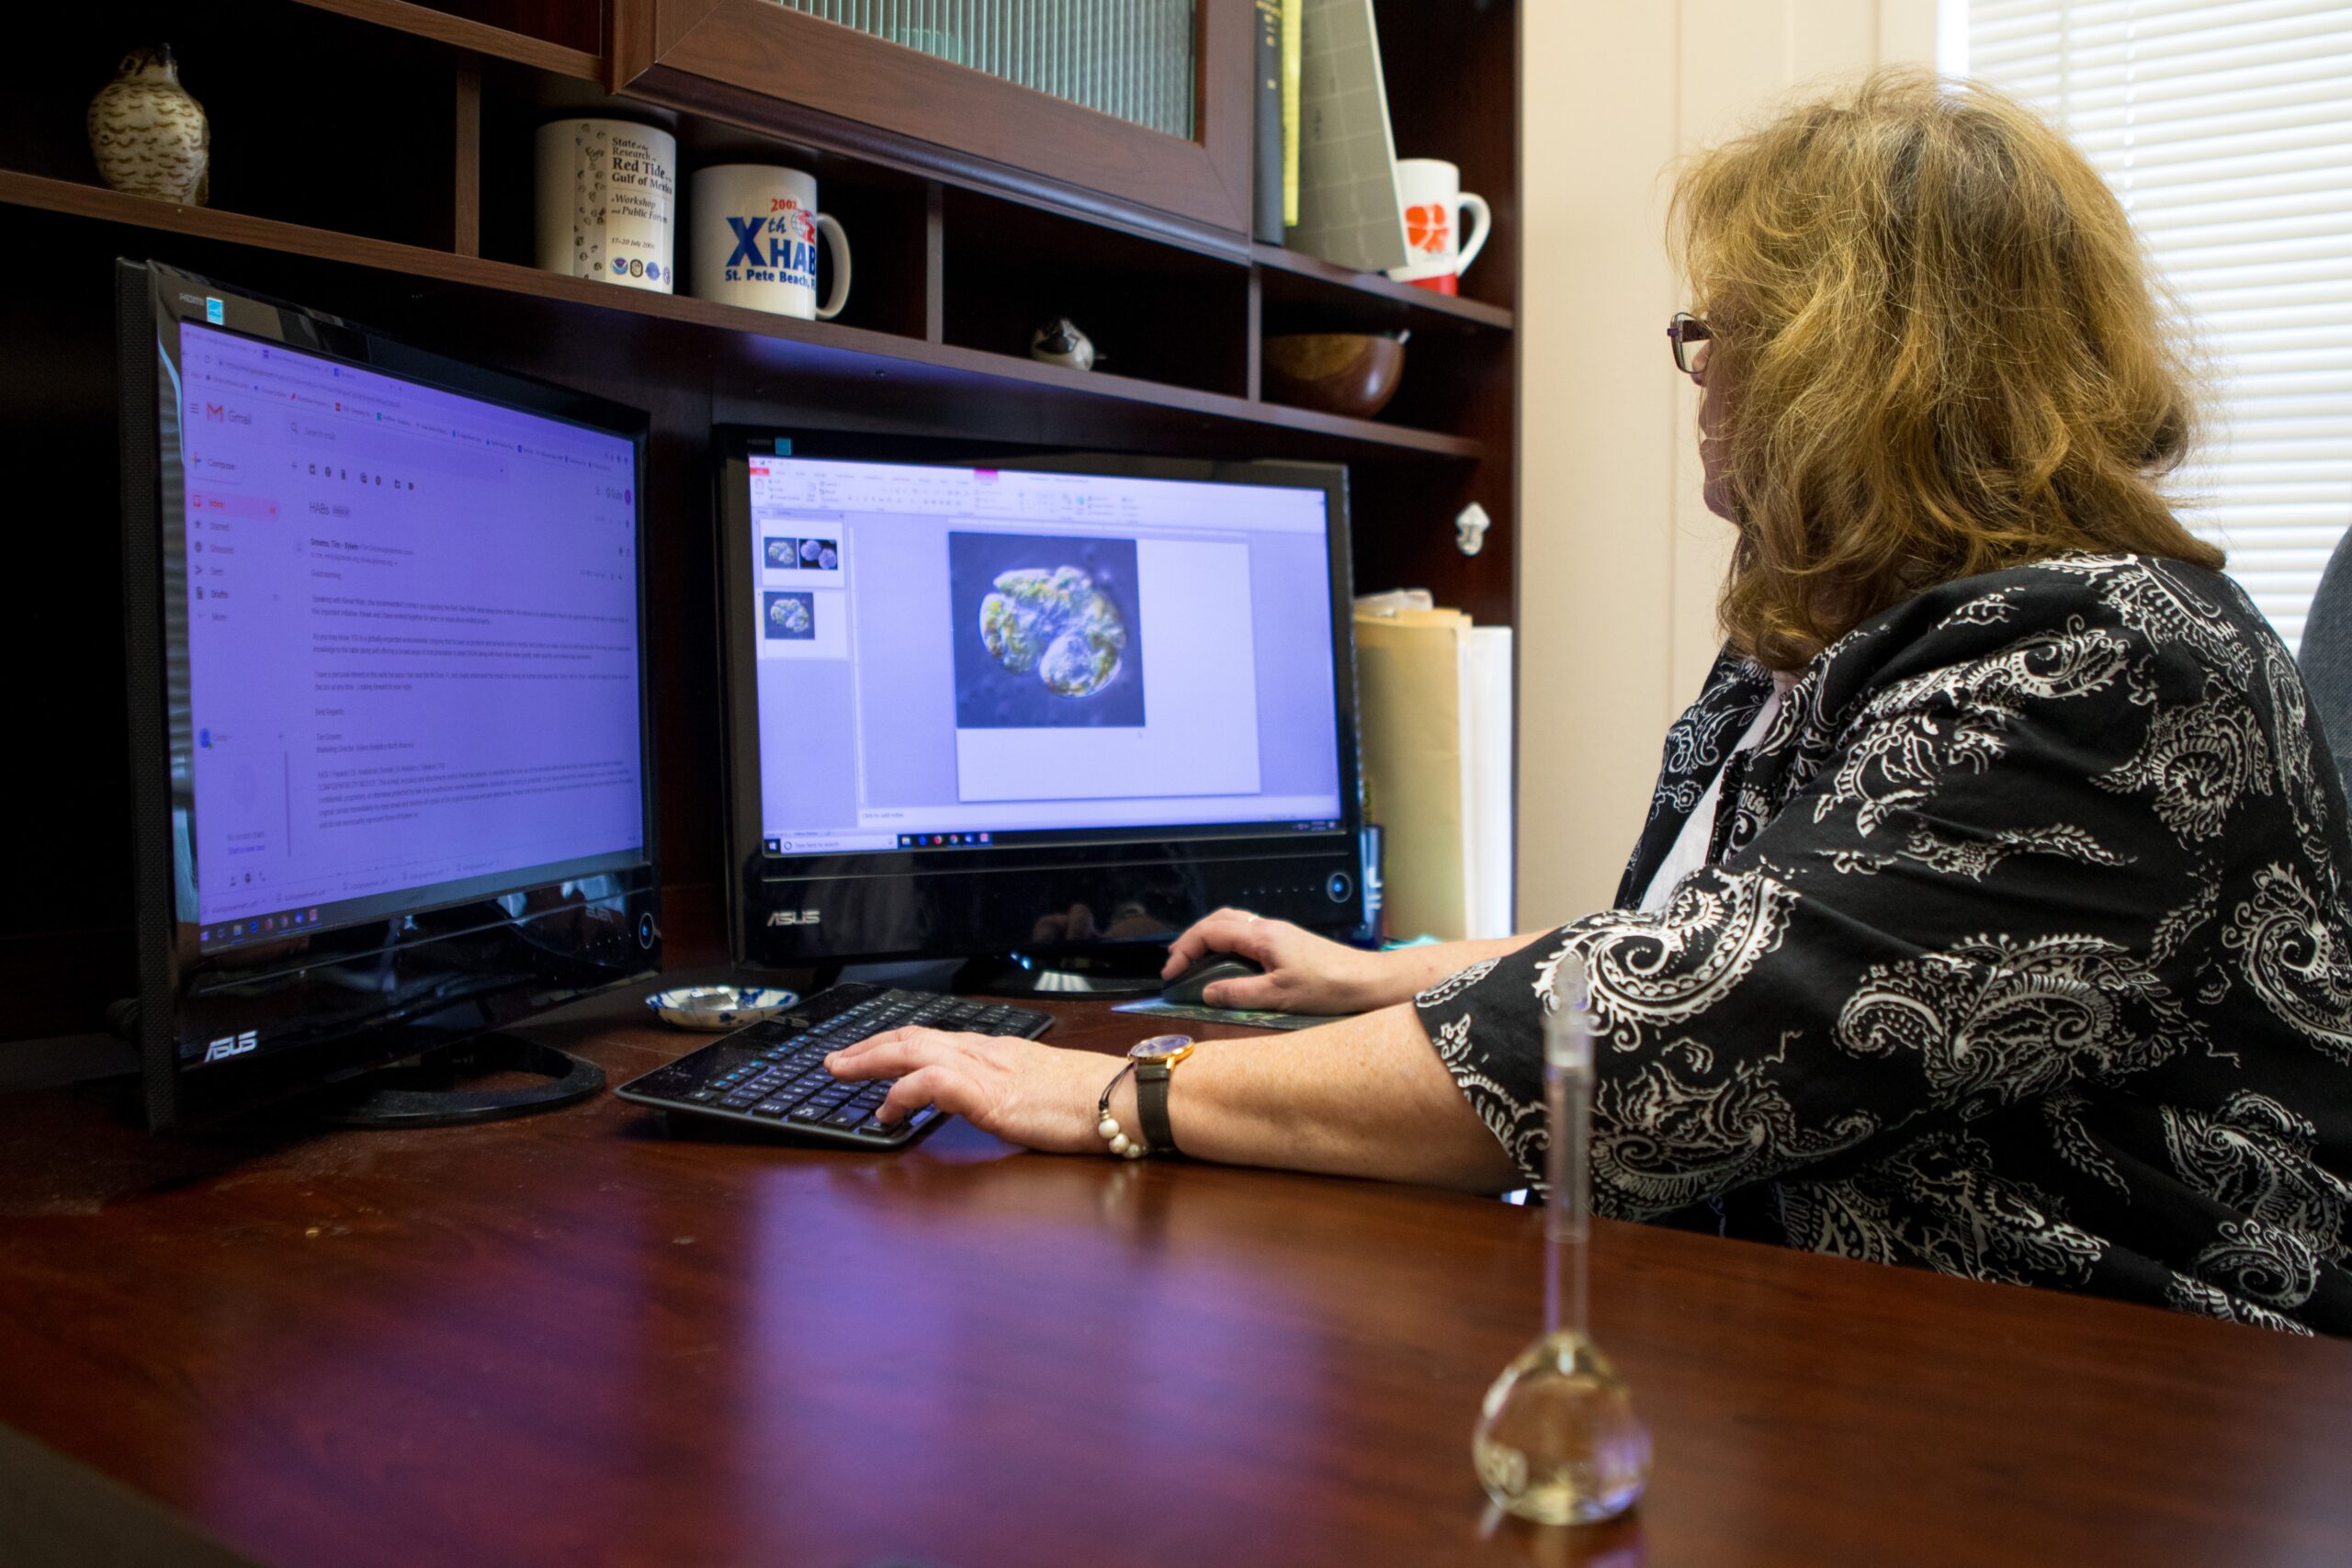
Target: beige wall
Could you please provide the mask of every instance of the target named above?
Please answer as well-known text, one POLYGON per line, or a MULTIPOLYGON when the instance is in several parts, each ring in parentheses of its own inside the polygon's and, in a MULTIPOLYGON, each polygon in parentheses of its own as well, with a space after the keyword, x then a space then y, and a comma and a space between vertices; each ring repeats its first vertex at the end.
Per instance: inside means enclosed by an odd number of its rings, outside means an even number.
POLYGON ((1663 221, 1671 161, 1749 122, 1803 85, 1898 61, 1933 62, 1936 0, 1523 0, 1522 177, 1526 285, 1522 299, 1520 875, 1518 915, 1522 930, 1567 919, 1606 904, 1645 812, 1664 729, 1693 695, 1716 647, 1711 606, 1729 536, 1699 501, 1694 391, 1668 362, 1664 324, 1681 302, 1663 249, 1663 221))

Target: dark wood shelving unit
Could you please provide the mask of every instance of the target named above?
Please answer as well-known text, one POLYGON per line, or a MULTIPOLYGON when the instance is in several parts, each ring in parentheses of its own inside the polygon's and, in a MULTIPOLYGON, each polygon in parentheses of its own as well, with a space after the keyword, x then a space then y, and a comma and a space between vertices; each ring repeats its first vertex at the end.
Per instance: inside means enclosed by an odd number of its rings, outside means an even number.
MULTIPOLYGON (((1517 613, 1518 7, 1376 0, 1400 155, 1452 157, 1494 209, 1495 231, 1459 299, 1357 274, 1249 236, 1250 0, 1197 0, 1195 135, 1177 139, 760 0, 130 0, 43 17, 38 64, 0 106, 0 209, 17 256, 40 259, 33 285, 0 296, 0 424, 16 472, 114 472, 112 257, 150 256, 648 410, 658 782, 671 922, 690 942, 716 931, 720 807, 718 705, 709 632, 714 559, 707 457, 714 422, 1012 446, 1301 458, 1350 463, 1358 586, 1422 586, 1492 625, 1517 613), (680 138, 679 262, 692 232, 687 174, 708 162, 767 160, 808 170, 852 238, 857 277, 842 318, 815 322, 543 273, 531 265, 531 130, 552 117, 590 112, 658 120, 680 138), (168 40, 213 126, 212 206, 187 208, 118 195, 100 185, 83 135, 83 109, 127 48, 168 40), (1400 392, 1377 420, 1345 419, 1265 400, 1260 351, 1268 334, 1329 330, 1412 332, 1400 392), (1026 331, 1057 314, 1077 319, 1107 355, 1092 373, 1027 359, 1026 331), (1453 516, 1476 501, 1493 522, 1478 557, 1454 550, 1453 516)), ((50 657, 74 675, 36 693, 33 728, 84 740, 80 782, 45 794, 31 885, 67 891, 0 930, 0 980, 60 979, 66 997, 128 992, 119 875, 71 861, 80 845, 118 842, 123 816, 119 570, 110 478, 80 500, 77 527, 36 531, 36 580, 73 587, 50 657)), ((88 1012, 60 1004, 55 1028, 89 1027, 88 1012)))

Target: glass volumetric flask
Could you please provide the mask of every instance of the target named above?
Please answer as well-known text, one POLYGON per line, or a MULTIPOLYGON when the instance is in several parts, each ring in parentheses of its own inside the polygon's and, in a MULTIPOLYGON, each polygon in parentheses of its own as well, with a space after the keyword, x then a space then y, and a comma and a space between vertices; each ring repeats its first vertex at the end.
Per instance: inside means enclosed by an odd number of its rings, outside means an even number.
POLYGON ((1545 1307, 1543 1333, 1506 1367, 1487 1391, 1473 1439, 1474 1461, 1483 1486, 1496 1504, 1516 1516, 1548 1524, 1585 1523, 1613 1517, 1638 1500, 1649 1476, 1652 1453, 1649 1434, 1634 1411, 1629 1388, 1588 1334, 1587 1251, 1589 1235, 1589 1134, 1595 1069, 1590 1012, 1582 965, 1572 953, 1560 961, 1545 1029, 1545 1080, 1548 1121, 1545 1307))

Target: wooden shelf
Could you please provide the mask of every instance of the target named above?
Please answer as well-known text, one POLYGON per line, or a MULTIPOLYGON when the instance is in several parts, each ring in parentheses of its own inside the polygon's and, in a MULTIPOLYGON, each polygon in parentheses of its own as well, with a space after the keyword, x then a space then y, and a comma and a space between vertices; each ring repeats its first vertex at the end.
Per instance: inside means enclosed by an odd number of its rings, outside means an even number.
POLYGON ((762 370, 777 368, 779 349, 793 370, 845 385, 894 376, 920 386, 992 383, 1069 406, 1085 402, 1138 404, 1193 416, 1206 427, 1247 427, 1310 436, 1319 456, 1372 459, 1441 458, 1476 461, 1485 456, 1484 443, 1465 437, 1351 419, 1098 372, 1082 372, 986 352, 555 275, 536 268, 243 215, 149 200, 70 181, 0 170, 0 203, 283 254, 335 262, 570 306, 679 323, 723 333, 719 352, 762 370))
MULTIPOLYGON (((1259 243, 1250 247, 1250 259, 1259 267, 1306 281, 1315 289, 1330 291, 1335 299, 1353 296, 1419 317, 1405 324, 1512 331, 1515 318, 1511 310, 1469 299, 1444 295, 1389 279, 1381 274, 1352 271, 1295 250, 1259 243)), ((1303 300, 1313 298, 1309 289, 1292 289, 1290 297, 1303 300)))
POLYGON ((606 62, 602 56, 403 0, 294 0, 300 4, 446 45, 575 79, 601 83, 606 77, 606 62))

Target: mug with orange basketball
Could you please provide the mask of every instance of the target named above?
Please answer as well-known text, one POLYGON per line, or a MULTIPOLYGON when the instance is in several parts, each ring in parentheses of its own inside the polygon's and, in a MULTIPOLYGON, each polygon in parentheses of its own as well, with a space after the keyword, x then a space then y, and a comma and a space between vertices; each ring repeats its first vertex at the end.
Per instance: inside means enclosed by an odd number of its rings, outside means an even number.
POLYGON ((1405 221, 1409 260, 1406 265, 1388 270, 1387 276, 1451 296, 1458 293, 1457 276, 1475 258, 1487 239, 1492 218, 1483 197, 1460 191, 1460 171, 1453 163, 1434 159, 1408 159, 1396 162, 1396 186, 1405 221), (1469 216, 1473 225, 1466 240, 1460 238, 1463 216, 1469 216))

